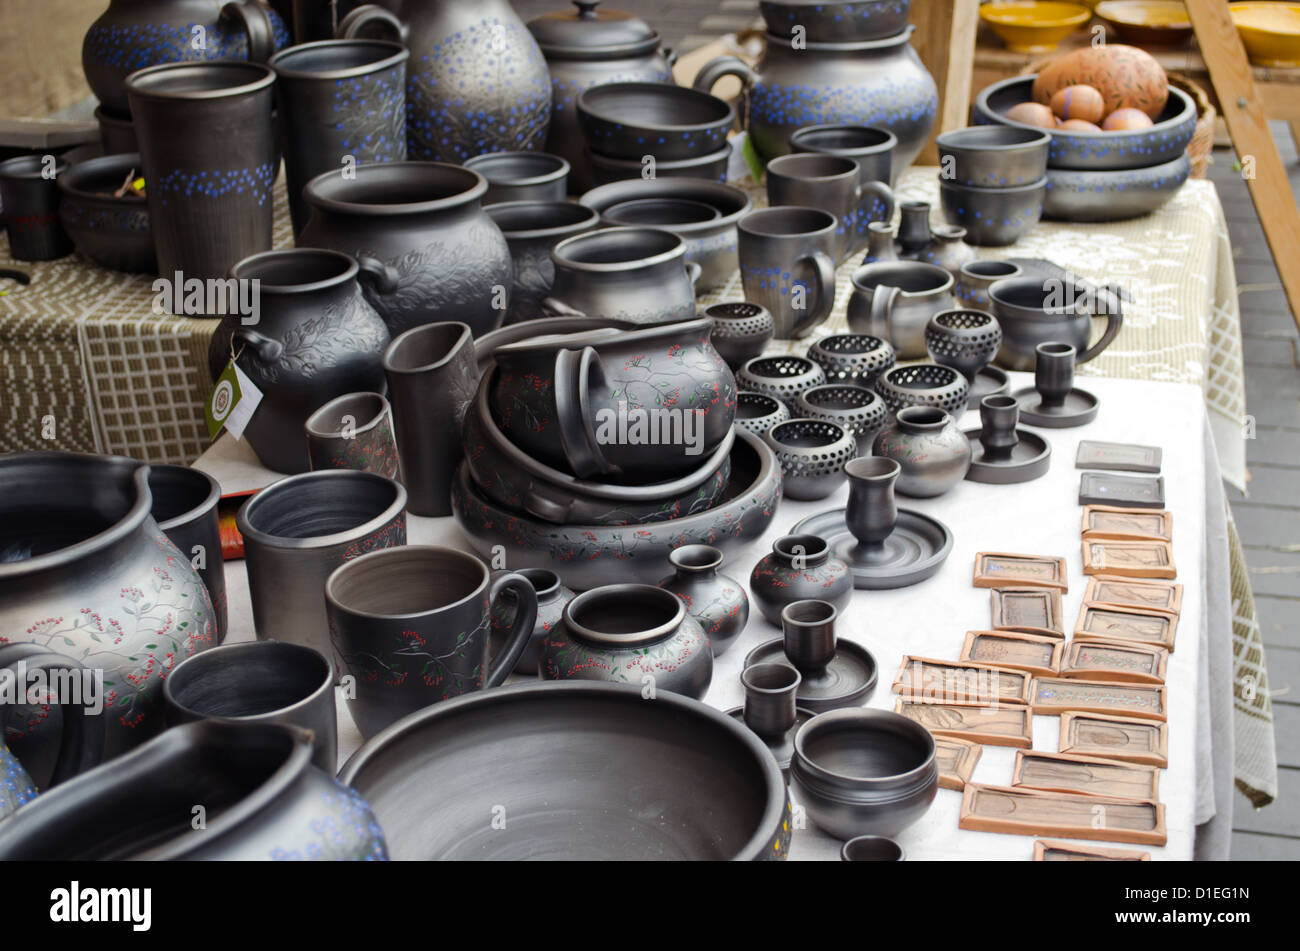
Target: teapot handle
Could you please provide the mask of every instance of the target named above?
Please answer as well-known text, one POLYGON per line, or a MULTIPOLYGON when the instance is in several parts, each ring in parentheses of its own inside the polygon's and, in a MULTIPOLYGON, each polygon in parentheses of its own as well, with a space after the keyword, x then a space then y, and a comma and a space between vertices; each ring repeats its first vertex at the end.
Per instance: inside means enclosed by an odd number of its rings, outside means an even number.
MULTIPOLYGON (((53 787, 99 764, 103 756, 104 733, 102 716, 94 721, 87 714, 87 697, 62 695, 58 700, 62 713, 61 743, 49 785, 53 787)), ((0 647, 0 668, 7 672, 22 662, 28 670, 65 671, 74 676, 83 676, 87 669, 73 658, 44 649, 34 644, 13 644, 0 647)))
POLYGON ((597 353, 592 347, 586 346, 580 350, 562 349, 557 352, 554 369, 554 389, 558 423, 562 449, 575 475, 584 479, 610 472, 614 469, 605 458, 598 443, 590 411, 590 387, 603 387, 605 380, 603 366, 597 353))
POLYGON ((354 9, 339 22, 335 32, 336 39, 351 39, 364 36, 367 26, 373 23, 381 26, 381 32, 389 32, 393 38, 405 45, 408 39, 409 27, 391 12, 375 4, 365 4, 354 9))
POLYGON ((1106 316, 1107 328, 1099 339, 1076 358, 1076 364, 1085 363, 1095 358, 1111 344, 1122 327, 1123 317, 1121 290, 1113 285, 1106 285, 1098 291, 1096 296, 1099 301, 1104 303, 1105 308, 1104 313, 1088 315, 1092 317, 1106 316))
POLYGON ((265 6, 254 0, 236 0, 223 5, 219 14, 219 21, 237 20, 246 35, 248 43, 248 62, 265 63, 274 52, 274 25, 265 6))
POLYGON ((717 81, 726 76, 733 76, 739 79, 747 91, 757 82, 758 76, 746 63, 734 56, 723 56, 710 61, 699 70, 692 84, 694 89, 706 92, 710 92, 717 81))

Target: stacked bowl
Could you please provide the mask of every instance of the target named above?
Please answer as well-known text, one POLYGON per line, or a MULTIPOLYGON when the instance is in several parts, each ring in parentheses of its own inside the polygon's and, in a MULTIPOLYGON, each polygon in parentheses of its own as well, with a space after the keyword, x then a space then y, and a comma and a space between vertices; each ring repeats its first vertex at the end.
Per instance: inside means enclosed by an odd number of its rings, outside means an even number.
POLYGON ((940 198, 945 220, 966 229, 966 240, 975 245, 1002 246, 1011 244, 1036 225, 1042 216, 1047 184, 1047 169, 1050 138, 1046 130, 1005 126, 976 126, 943 133, 936 140, 940 158, 940 198))

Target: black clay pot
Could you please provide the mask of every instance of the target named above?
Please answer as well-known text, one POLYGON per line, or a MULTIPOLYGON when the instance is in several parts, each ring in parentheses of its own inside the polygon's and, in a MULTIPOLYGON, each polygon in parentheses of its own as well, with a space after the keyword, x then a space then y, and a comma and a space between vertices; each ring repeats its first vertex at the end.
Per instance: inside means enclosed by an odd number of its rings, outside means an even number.
POLYGON ((10 256, 19 261, 37 261, 57 259, 71 253, 74 246, 60 219, 61 198, 59 181, 68 168, 65 160, 46 161, 44 156, 32 155, 16 157, 0 163, 0 210, 9 239, 10 256))
POLYGON ((337 721, 335 705, 335 671, 329 657, 309 647, 270 640, 226 645, 193 657, 176 667, 163 685, 163 704, 169 726, 209 719, 241 724, 275 723, 311 731, 314 765, 331 776, 337 769, 337 721))
POLYGON ((187 279, 222 279, 236 262, 271 248, 272 188, 278 165, 272 119, 272 88, 276 76, 269 67, 251 63, 215 62, 202 64, 172 63, 131 73, 126 85, 141 156, 160 274, 170 278, 178 271, 187 279))
POLYGON ((950 414, 935 406, 907 406, 899 410, 893 424, 879 433, 873 443, 873 455, 896 460, 902 468, 896 486, 900 493, 911 497, 926 498, 942 495, 962 481, 971 465, 971 445, 950 414))
POLYGON ((701 625, 687 613, 685 605, 671 592, 646 584, 612 584, 581 593, 565 606, 562 623, 542 640, 539 675, 548 680, 595 680, 634 685, 643 691, 669 691, 699 699, 707 692, 713 674, 713 656, 701 625))
POLYGON ((462 164, 482 175, 488 181, 488 189, 483 199, 485 204, 493 204, 526 201, 540 201, 563 202, 568 194, 567 179, 571 167, 563 157, 539 152, 492 152, 469 159, 462 164))
POLYGON ((164 860, 386 860, 385 838, 369 806, 357 794, 312 764, 312 733, 280 724, 240 724, 206 721, 174 727, 133 753, 103 765, 49 792, 0 825, 0 856, 5 860, 81 861, 145 859, 164 860), (195 834, 196 805, 202 805, 205 824, 202 834, 195 834))
POLYGON ((338 24, 339 37, 375 36, 400 42, 411 50, 406 91, 408 155, 412 158, 457 163, 486 152, 540 149, 544 143, 551 112, 551 84, 541 50, 507 0, 442 0, 436 3, 402 4, 401 19, 389 10, 372 4, 357 7, 338 24))
POLYGON ((595 211, 563 200, 548 201, 510 201, 485 206, 485 211, 500 228, 508 245, 513 265, 513 277, 509 307, 505 321, 507 325, 546 317, 542 303, 551 293, 555 278, 555 268, 551 253, 556 244, 570 237, 595 229, 599 224, 599 216, 595 211))
POLYGON ((785 858, 791 834, 786 794, 779 767, 761 740, 736 721, 698 701, 663 690, 647 703, 640 689, 606 683, 569 681, 505 687, 441 703, 414 714, 366 744, 345 766, 340 777, 370 801, 393 843, 393 859, 756 860, 785 858), (491 828, 494 807, 506 822, 491 828))
POLYGON ((826 336, 814 343, 807 352, 808 358, 822 367, 828 383, 846 384, 866 388, 873 386, 879 375, 892 367, 896 361, 896 355, 892 346, 885 339, 867 334, 847 333, 826 336))
POLYGON ((882 374, 876 382, 875 389, 883 399, 889 411, 894 414, 909 406, 921 406, 938 408, 957 418, 965 409, 970 385, 965 376, 954 367, 931 363, 920 363, 894 367, 882 374))
POLYGON ((1048 179, 1044 177, 1037 181, 1018 186, 993 188, 968 186, 940 180, 940 202, 946 221, 966 230, 966 240, 971 244, 983 246, 1004 246, 1013 244, 1037 225, 1042 217, 1048 179))
POLYGON ((62 196, 59 212, 63 227, 81 254, 105 267, 128 272, 155 272, 157 266, 147 198, 132 191, 118 197, 114 192, 123 185, 129 175, 137 178, 144 174, 139 153, 112 154, 78 163, 59 176, 58 183, 62 196))
POLYGON ((759 5, 765 24, 773 34, 784 37, 799 35, 812 42, 847 43, 892 37, 906 28, 912 0, 840 0, 812 3, 795 0, 762 0, 759 5))
POLYGON ((118 115, 100 105, 94 111, 94 116, 99 126, 102 146, 106 155, 139 152, 138 140, 129 113, 118 115))
POLYGON ((869 455, 872 439, 887 423, 888 411, 883 401, 875 392, 864 387, 841 384, 827 384, 806 390, 796 399, 796 411, 801 418, 819 420, 836 424, 853 436, 857 446, 857 456, 869 455))
POLYGON ((258 311, 255 322, 248 324, 246 314, 228 313, 214 334, 209 347, 209 368, 215 380, 233 355, 239 368, 260 388, 264 396, 244 433, 264 466, 287 475, 309 471, 310 464, 304 423, 321 406, 340 395, 361 391, 385 392, 382 356, 390 340, 387 328, 363 296, 361 281, 382 287, 393 278, 390 271, 370 260, 362 265, 343 253, 307 248, 263 253, 241 261, 232 268, 229 275, 245 287, 259 281, 254 299, 258 311))
POLYGON ((597 85, 581 93, 576 100, 578 123, 591 151, 607 158, 640 161, 645 156, 653 156, 656 160, 679 161, 717 152, 726 145, 727 134, 735 121, 735 110, 729 103, 708 93, 667 83, 651 82, 620 82, 597 85))
POLYGON ((797 416, 770 428, 763 437, 776 454, 783 471, 783 490, 786 497, 805 501, 825 498, 845 481, 843 466, 857 455, 858 445, 854 432, 834 422, 821 419, 797 416))
POLYGON ((795 739, 795 749, 790 772, 791 782, 814 822, 828 833, 845 840, 865 834, 895 836, 919 820, 929 809, 939 788, 934 739, 925 727, 893 712, 871 709, 843 709, 826 712, 801 727, 795 739))
POLYGON ((278 110, 284 127, 286 184, 294 233, 299 234, 306 225, 310 210, 301 194, 305 184, 317 175, 349 165, 405 160, 406 152, 405 72, 409 52, 397 43, 371 40, 328 40, 291 47, 275 55, 268 63, 277 73, 278 110))
POLYGON ((477 336, 499 327, 508 308, 511 268, 509 248, 497 225, 484 213, 480 203, 488 184, 478 173, 456 166, 433 162, 394 162, 357 166, 350 177, 341 171, 324 173, 306 184, 303 195, 313 214, 296 242, 299 246, 331 248, 381 261, 396 270, 397 282, 368 292, 369 299, 394 334, 435 320, 465 322, 477 336))
POLYGON ((151 514, 169 539, 198 572, 208 591, 215 612, 218 644, 226 638, 228 622, 228 606, 218 507, 221 496, 220 486, 214 478, 205 472, 187 466, 155 465, 150 467, 149 484, 152 501, 151 514))
POLYGON ((825 540, 813 535, 793 535, 780 538, 773 544, 773 550, 756 564, 750 576, 750 594, 766 620, 777 627, 781 626, 783 609, 791 603, 804 600, 819 600, 831 603, 840 613, 846 607, 853 590, 853 579, 847 565, 831 554, 825 540))
POLYGON ((722 655, 746 627, 749 615, 749 600, 740 582, 719 573, 725 557, 721 551, 708 545, 685 545, 674 550, 668 558, 676 571, 658 582, 660 587, 675 594, 685 606, 688 614, 700 624, 707 638, 714 657, 722 655))
MULTIPOLYGON (((537 613, 532 633, 513 670, 517 674, 535 676, 540 673, 539 659, 542 640, 561 623, 565 605, 574 598, 575 592, 564 586, 558 574, 548 569, 532 568, 515 572, 533 587, 537 600, 537 613)), ((508 589, 492 611, 491 640, 490 656, 497 656, 508 642, 511 626, 517 607, 517 600, 508 589)), ((498 571, 493 573, 493 580, 509 572, 498 571)))
POLYGON ((775 325, 772 315, 759 305, 738 301, 714 304, 704 310, 704 314, 713 321, 710 340, 733 372, 739 370, 746 362, 761 355, 774 335, 775 325))

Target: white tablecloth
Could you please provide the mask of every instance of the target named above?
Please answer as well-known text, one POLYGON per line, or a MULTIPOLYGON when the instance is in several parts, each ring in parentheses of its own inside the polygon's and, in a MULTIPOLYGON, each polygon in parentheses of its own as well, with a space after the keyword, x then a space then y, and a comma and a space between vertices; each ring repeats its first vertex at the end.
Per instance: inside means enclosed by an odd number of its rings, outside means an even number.
MULTIPOLYGON (((926 583, 894 591, 856 591, 839 627, 839 635, 867 646, 878 662, 879 682, 869 706, 892 709, 896 699, 889 689, 904 654, 956 660, 966 631, 990 626, 989 592, 971 584, 975 552, 996 551, 1066 556, 1070 590, 1063 600, 1067 630, 1073 630, 1086 583, 1082 570, 1076 448, 1082 438, 1161 446, 1168 508, 1173 514, 1175 562, 1185 591, 1175 650, 1169 665, 1169 766, 1160 775, 1160 798, 1166 805, 1168 845, 1150 849, 1153 859, 1192 859, 1199 825, 1205 823, 1196 857, 1225 858, 1231 815, 1230 607, 1227 603, 1226 556, 1211 545, 1210 560, 1223 577, 1207 583, 1207 543, 1225 536, 1222 494, 1201 389, 1195 385, 1091 378, 1079 381, 1101 399, 1100 413, 1093 423, 1072 430, 1037 430, 1053 444, 1052 468, 1044 478, 1020 485, 998 486, 964 482, 940 499, 898 501, 943 520, 954 533, 954 546, 945 567, 926 583)), ((1030 859, 1033 839, 1023 836, 959 830, 960 792, 941 789, 928 815, 899 837, 910 859, 1030 859)), ((717 663, 706 702, 723 709, 742 704, 741 666, 749 649, 780 634, 753 609, 748 628, 717 663)), ((844 504, 847 487, 813 504, 784 500, 764 538, 728 553, 724 572, 747 584, 753 564, 801 517, 844 504)), ((261 487, 277 477, 258 466, 247 447, 225 435, 195 465, 217 477, 225 492, 261 487)), ((227 564, 231 642, 254 637, 244 561, 227 564)), ((452 519, 410 518, 409 542, 469 547, 452 519)), ((790 854, 792 860, 837 858, 840 844, 809 823, 795 832, 790 854)), ((1014 752, 1011 748, 986 746, 973 776, 977 783, 1010 785, 1014 752)), ((1057 750, 1058 717, 1034 717, 1034 750, 1057 750)), ((340 704, 340 757, 345 759, 361 742, 344 704, 340 704)), ((964 429, 978 425, 978 413, 970 412, 961 421, 964 429)), ((1013 388, 1031 383, 1029 374, 1013 374, 1013 388)))

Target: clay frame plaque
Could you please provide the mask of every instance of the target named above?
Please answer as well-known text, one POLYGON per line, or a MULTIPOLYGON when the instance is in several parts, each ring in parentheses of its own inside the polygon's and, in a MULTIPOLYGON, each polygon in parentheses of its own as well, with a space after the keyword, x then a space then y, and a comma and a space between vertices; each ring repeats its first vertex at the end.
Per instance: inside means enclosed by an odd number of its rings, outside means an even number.
POLYGON ((1164 804, 1153 801, 1043 791, 1019 787, 1000 787, 967 782, 963 794, 959 823, 961 829, 1024 835, 1087 839, 1164 846, 1167 841, 1164 804))
POLYGON ((1164 541, 1140 540, 1120 540, 1084 538, 1082 544, 1083 570, 1086 575, 1104 574, 1136 578, 1156 578, 1170 580, 1176 578, 1177 572, 1171 543, 1164 541))
POLYGON ((957 790, 964 789, 965 784, 970 781, 974 770, 982 754, 983 746, 978 743, 952 736, 935 735, 934 739, 936 750, 936 764, 939 770, 939 787, 957 790))
POLYGON ((1178 615, 1181 609, 1183 585, 1157 580, 1143 580, 1100 574, 1088 577, 1084 598, 1085 602, 1119 607, 1161 612, 1178 615))
POLYGON ((1071 712, 1061 713, 1058 747, 1060 752, 1094 756, 1167 768, 1168 754, 1168 724, 1159 721, 1106 714, 1071 712))
POLYGON ((1069 711, 1109 713, 1165 721, 1168 713, 1168 688, 1163 685, 1121 683, 1075 679, 1034 677, 1032 682, 1029 703, 1033 715, 1053 715, 1069 711))
POLYGON ((1149 644, 1160 647, 1172 653, 1175 647, 1179 616, 1166 613, 1129 608, 1122 608, 1084 602, 1081 608, 1074 632, 1075 640, 1149 644))
POLYGON ((1031 674, 1019 670, 980 664, 969 664, 908 655, 904 655, 892 686, 892 691, 902 697, 936 703, 972 703, 984 705, 998 703, 1027 704, 1031 674))
POLYGON ((934 704, 898 698, 895 705, 895 712, 908 717, 924 726, 937 736, 951 736, 986 745, 1031 749, 1033 744, 1032 717, 1028 706, 1011 704, 988 705, 974 704, 934 704))
POLYGON ((1040 556, 1027 554, 996 552, 980 552, 976 554, 973 583, 977 587, 1048 587, 1068 594, 1068 578, 1065 558, 1058 556, 1040 556))
POLYGON ((992 629, 1015 631, 1043 636, 1065 638, 1061 593, 1058 589, 1046 587, 993 587, 990 596, 992 629))
POLYGON ((1089 505, 1084 507, 1081 526, 1081 536, 1086 539, 1143 540, 1172 541, 1172 514, 1166 510, 1135 509, 1115 506, 1089 505))
POLYGON ((1043 839, 1037 839, 1034 844, 1033 861, 1151 861, 1150 853, 1133 850, 1083 846, 1068 842, 1043 839))
POLYGON ((1159 800, 1159 767, 1078 754, 1067 754, 1028 750, 1017 750, 1013 770, 1011 786, 1061 792, 1071 792, 1125 799, 1159 800))
POLYGON ((994 666, 1023 671, 1029 674, 1048 676, 1060 675, 1065 642, 1057 638, 1006 630, 972 631, 967 632, 959 660, 963 663, 994 666))
POLYGON ((1067 646, 1059 673, 1060 677, 1122 682, 1163 684, 1166 678, 1169 652, 1161 647, 1144 643, 1132 642, 1127 643, 1075 639, 1067 646))

